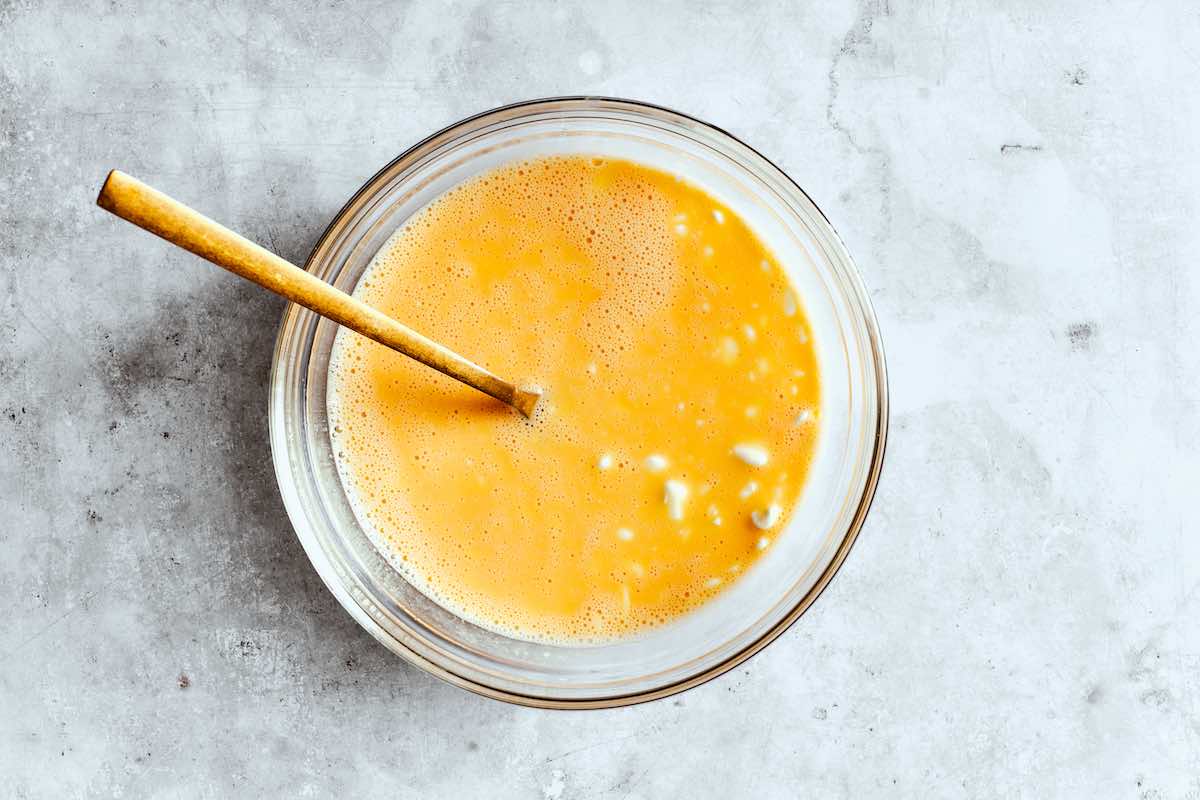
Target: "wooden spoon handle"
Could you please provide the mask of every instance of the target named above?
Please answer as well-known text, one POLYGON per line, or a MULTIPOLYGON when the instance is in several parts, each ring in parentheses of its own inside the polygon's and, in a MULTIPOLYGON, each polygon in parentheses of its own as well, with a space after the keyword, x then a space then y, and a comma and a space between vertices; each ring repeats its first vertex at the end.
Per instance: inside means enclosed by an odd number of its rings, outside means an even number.
POLYGON ((518 388, 471 361, 442 346, 168 196, 118 170, 112 170, 97 197, 98 206, 166 240, 298 304, 513 406, 525 416, 530 416, 540 393, 518 388))

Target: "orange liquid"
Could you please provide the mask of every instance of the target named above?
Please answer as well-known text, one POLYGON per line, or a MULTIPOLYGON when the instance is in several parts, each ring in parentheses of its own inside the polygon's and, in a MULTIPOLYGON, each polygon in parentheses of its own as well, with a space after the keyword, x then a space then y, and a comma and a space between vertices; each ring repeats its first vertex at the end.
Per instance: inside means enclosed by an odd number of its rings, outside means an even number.
POLYGON ((460 185, 417 214, 380 250, 354 295, 520 385, 538 384, 545 392, 533 420, 350 331, 339 332, 330 369, 329 406, 339 471, 360 519, 405 577, 446 607, 488 628, 525 639, 566 643, 609 640, 663 623, 698 606, 739 579, 781 534, 803 486, 819 424, 819 380, 806 319, 791 286, 762 243, 735 213, 695 186, 649 167, 622 160, 564 157, 512 164, 460 185))

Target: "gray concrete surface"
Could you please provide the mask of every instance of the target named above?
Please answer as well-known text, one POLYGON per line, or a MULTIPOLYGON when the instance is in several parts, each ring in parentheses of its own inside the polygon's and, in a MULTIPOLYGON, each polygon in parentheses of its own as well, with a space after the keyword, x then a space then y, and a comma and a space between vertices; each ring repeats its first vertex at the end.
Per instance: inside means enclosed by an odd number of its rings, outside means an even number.
POLYGON ((371 796, 541 798, 992 796, 1200 797, 1200 548, 1196 534, 1200 288, 1200 15, 1190 3, 824 1, 746 9, 735 3, 214 3, 0 3, 0 782, 7 797, 371 796), (91 202, 107 168, 120 165, 298 260, 338 207, 380 165, 433 129, 505 101, 563 93, 623 94, 675 106, 729 128, 778 161, 825 207, 860 263, 885 331, 893 377, 894 423, 890 456, 872 517, 843 571, 807 617, 744 668, 675 699, 606 713, 546 713, 480 699, 407 667, 354 626, 321 585, 292 535, 274 484, 266 437, 266 375, 281 303, 99 212, 91 202))

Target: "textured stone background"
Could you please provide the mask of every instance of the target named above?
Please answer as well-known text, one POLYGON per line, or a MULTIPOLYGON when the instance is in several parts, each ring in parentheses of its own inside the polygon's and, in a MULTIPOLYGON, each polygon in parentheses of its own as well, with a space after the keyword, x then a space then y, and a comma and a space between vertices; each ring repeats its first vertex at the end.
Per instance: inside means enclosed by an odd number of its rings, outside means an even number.
POLYGON ((1197 541, 1200 199, 1200 14, 1193 3, 891 2, 782 4, 751 10, 726 2, 516 4, 460 3, 0 3, 0 779, 8 796, 481 796, 505 798, 979 796, 1200 797, 1200 545, 1197 541), (727 127, 778 161, 824 206, 857 258, 881 318, 893 377, 893 437, 875 512, 842 572, 808 615, 745 668, 672 700, 605 713, 541 713, 481 699, 410 669, 354 626, 321 585, 292 535, 273 481, 266 436, 266 376, 281 302, 98 211, 92 201, 106 169, 121 166, 299 261, 345 199, 382 164, 433 129, 505 101, 565 93, 623 94, 674 106, 727 127))

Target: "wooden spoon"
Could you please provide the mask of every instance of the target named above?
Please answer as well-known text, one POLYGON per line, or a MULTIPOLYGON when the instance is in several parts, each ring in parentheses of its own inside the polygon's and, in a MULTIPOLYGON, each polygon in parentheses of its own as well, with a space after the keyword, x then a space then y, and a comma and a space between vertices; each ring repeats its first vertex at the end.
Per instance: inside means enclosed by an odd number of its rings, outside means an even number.
POLYGON ((127 174, 114 169, 108 176, 96 201, 100 207, 170 242, 271 291, 508 404, 529 418, 540 396, 540 390, 516 387, 462 356, 429 339, 309 273, 127 174))

